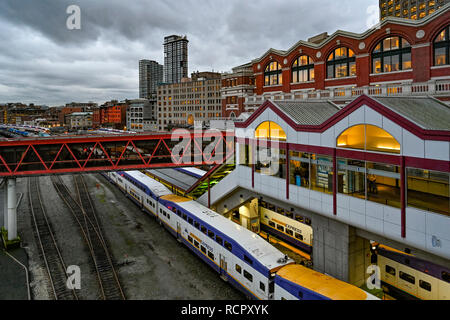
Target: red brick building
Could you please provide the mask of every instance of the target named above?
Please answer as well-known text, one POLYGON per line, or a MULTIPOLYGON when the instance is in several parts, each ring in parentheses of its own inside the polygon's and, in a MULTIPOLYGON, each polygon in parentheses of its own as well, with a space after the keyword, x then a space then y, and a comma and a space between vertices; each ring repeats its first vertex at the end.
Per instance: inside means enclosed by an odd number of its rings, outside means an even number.
POLYGON ((93 128, 104 127, 111 127, 117 129, 123 130, 126 125, 126 113, 128 105, 127 103, 120 103, 116 101, 113 101, 101 106, 93 111, 93 128))
MULTIPOLYGON (((254 94, 247 94, 242 107, 234 111, 237 117, 242 111, 252 112, 267 99, 283 100, 327 99, 340 104, 345 104, 363 94, 370 95, 432 95, 444 101, 450 101, 450 60, 449 56, 450 38, 450 3, 439 10, 420 20, 401 19, 388 17, 377 26, 361 34, 342 31, 338 31, 331 35, 323 34, 305 41, 300 41, 286 51, 271 49, 250 64, 255 80, 254 94)), ((224 116, 229 116, 231 111, 227 109, 227 96, 224 96, 224 116)), ((231 90, 232 86, 224 86, 223 91, 231 90)))

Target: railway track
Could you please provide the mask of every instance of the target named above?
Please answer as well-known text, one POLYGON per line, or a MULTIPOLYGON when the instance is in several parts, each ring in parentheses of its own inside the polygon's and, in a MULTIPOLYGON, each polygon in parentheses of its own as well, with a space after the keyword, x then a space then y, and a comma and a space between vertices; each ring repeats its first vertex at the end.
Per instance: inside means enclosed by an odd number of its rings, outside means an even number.
POLYGON ((56 300, 78 300, 78 297, 75 291, 67 288, 67 268, 63 258, 50 223, 44 206, 42 202, 39 185, 39 178, 33 177, 28 179, 28 189, 30 205, 32 216, 32 221, 38 242, 39 251, 43 260, 48 274, 49 280, 53 295, 56 300))
POLYGON ((52 177, 52 181, 59 195, 66 204, 73 215, 79 226, 82 234, 88 247, 94 269, 99 284, 102 300, 126 300, 125 295, 122 288, 110 253, 98 220, 95 208, 82 175, 74 176, 75 189, 75 193, 71 192, 59 176, 52 177))

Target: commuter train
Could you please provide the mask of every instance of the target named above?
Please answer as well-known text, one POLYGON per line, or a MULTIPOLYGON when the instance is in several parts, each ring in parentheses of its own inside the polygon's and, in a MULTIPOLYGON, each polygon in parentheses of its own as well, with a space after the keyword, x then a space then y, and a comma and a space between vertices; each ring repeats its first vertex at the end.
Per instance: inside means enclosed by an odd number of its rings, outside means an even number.
POLYGON ((261 229, 266 232, 282 239, 305 252, 311 254, 312 252, 313 230, 311 226, 306 224, 303 218, 299 219, 301 222, 294 219, 293 213, 289 213, 291 216, 282 215, 281 213, 275 212, 276 208, 274 206, 260 200, 260 221, 261 229))
POLYGON ((333 299, 342 300, 371 300, 377 298, 362 290, 349 284, 298 265, 258 235, 238 225, 219 214, 190 199, 173 194, 168 188, 139 171, 129 172, 112 172, 104 174, 107 179, 118 186, 124 193, 144 211, 155 217, 175 238, 186 246, 218 273, 223 280, 227 281, 250 298, 256 299, 275 300, 329 300, 333 299))
POLYGON ((377 262, 381 272, 381 283, 383 291, 390 296, 397 299, 418 300, 416 299, 431 300, 450 300, 450 268, 444 267, 418 258, 412 255, 381 245, 375 245, 375 252, 377 255, 377 262))

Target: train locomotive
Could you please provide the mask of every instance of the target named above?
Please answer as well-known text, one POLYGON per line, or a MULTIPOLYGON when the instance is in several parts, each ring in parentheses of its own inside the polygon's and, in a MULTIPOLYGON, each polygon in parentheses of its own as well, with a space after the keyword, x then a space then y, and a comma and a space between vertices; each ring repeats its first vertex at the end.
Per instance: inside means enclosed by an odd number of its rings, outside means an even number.
POLYGON ((193 200, 173 194, 168 188, 139 171, 111 172, 103 174, 110 182, 116 185, 134 202, 144 211, 155 217, 178 241, 182 243, 213 269, 223 280, 227 281, 250 298, 265 300, 378 300, 374 296, 356 287, 326 275, 317 272, 297 264, 258 235, 257 235, 193 200))

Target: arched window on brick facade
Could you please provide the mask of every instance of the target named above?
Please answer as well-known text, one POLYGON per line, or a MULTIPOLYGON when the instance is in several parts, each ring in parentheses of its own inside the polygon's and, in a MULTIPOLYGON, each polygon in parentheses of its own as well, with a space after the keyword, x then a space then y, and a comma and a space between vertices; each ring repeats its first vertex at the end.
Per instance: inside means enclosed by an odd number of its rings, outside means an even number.
POLYGON ((398 71, 412 69, 411 58, 411 47, 408 41, 400 37, 394 36, 396 37, 388 37, 380 41, 375 48, 372 53, 372 71, 374 74, 398 71))
POLYGON ((312 60, 309 56, 305 55, 301 56, 295 60, 292 66, 292 82, 295 83, 299 83, 311 81, 314 81, 314 65, 312 60))
POLYGON ((281 85, 282 83, 282 68, 280 64, 275 61, 270 63, 266 66, 264 74, 265 80, 264 85, 266 86, 277 85, 281 85))
POLYGON ((446 28, 441 31, 435 39, 434 42, 434 65, 437 66, 442 65, 446 65, 450 64, 450 57, 449 53, 450 49, 450 26, 447 26, 446 28))
POLYGON ((341 47, 334 50, 329 56, 327 60, 327 78, 330 79, 335 78, 339 78, 351 76, 356 76, 356 58, 354 52, 350 49, 346 47, 341 47))

